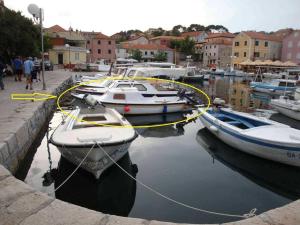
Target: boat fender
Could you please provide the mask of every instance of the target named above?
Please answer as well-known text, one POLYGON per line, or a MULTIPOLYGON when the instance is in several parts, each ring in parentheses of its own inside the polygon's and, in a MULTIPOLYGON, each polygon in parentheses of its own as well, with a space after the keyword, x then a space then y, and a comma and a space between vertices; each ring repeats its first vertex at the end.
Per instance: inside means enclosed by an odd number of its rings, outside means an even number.
POLYGON ((163 108, 163 113, 167 113, 168 111, 167 105, 164 105, 163 108))
POLYGON ((209 127, 210 130, 214 132, 218 132, 218 128, 216 126, 212 125, 209 127))
POLYGON ((125 105, 124 108, 124 112, 130 112, 130 108, 129 105, 125 105))

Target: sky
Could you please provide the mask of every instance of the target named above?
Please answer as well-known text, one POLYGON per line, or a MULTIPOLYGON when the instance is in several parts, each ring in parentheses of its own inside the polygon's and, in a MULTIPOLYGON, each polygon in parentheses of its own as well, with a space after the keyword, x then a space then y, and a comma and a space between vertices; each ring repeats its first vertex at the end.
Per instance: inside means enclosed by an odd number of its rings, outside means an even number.
POLYGON ((143 0, 86 0, 82 1, 76 0, 4 0, 6 7, 14 10, 21 11, 24 16, 31 17, 27 10, 29 4, 33 3, 44 9, 44 26, 47 27, 57 24, 67 29, 71 26, 74 30, 91 31, 101 32, 107 35, 111 35, 122 30, 137 29, 144 31, 150 28, 156 28, 161 27, 166 30, 170 30, 173 26, 178 25, 188 26, 193 23, 202 25, 219 24, 225 26, 232 32, 238 32, 243 30, 272 31, 289 27, 296 29, 300 29, 300 0, 151 0, 147 1, 143 0))

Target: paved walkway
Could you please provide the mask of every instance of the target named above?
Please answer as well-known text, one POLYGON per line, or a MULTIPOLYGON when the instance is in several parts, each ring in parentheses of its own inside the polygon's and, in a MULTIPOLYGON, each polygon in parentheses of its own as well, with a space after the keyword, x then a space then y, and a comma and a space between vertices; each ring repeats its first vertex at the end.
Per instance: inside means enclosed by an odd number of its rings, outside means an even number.
POLYGON ((32 93, 36 92, 43 93, 51 93, 55 88, 69 77, 70 77, 70 73, 62 70, 58 71, 45 72, 45 77, 47 88, 46 92, 42 90, 42 82, 34 82, 33 85, 34 90, 25 90, 26 83, 24 77, 22 82, 15 82, 13 77, 9 76, 4 78, 5 90, 0 90, 0 143, 6 138, 8 133, 12 130, 13 132, 16 124, 16 120, 21 120, 23 121, 27 119, 32 115, 33 109, 38 107, 42 103, 40 102, 21 101, 11 100, 10 94, 15 93, 32 93))

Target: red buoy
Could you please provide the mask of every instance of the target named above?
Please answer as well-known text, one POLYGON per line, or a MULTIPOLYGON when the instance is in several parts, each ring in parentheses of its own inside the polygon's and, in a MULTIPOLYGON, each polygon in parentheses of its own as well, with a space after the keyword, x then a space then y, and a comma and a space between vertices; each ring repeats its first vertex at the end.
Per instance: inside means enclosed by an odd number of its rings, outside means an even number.
POLYGON ((130 112, 130 108, 127 104, 125 107, 124 105, 124 112, 130 112))

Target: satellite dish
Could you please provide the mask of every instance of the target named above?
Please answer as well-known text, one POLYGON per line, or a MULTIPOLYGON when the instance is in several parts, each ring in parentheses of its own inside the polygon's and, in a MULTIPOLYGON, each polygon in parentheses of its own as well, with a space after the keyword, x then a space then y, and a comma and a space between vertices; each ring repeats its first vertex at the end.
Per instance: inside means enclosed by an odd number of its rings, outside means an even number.
POLYGON ((39 18, 40 11, 39 7, 35 4, 30 4, 27 9, 28 9, 28 12, 34 16, 32 17, 39 18))

